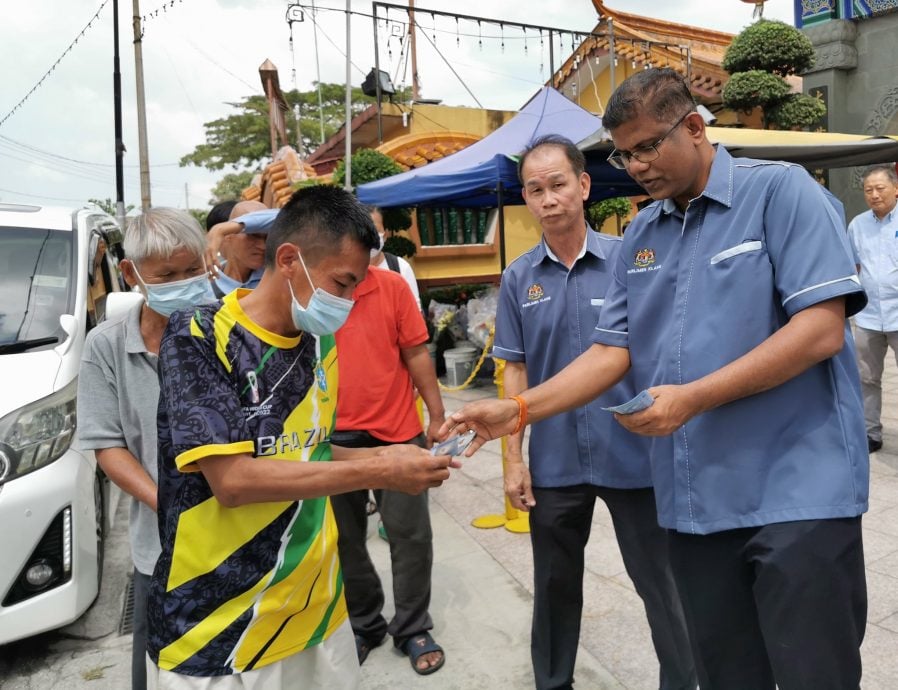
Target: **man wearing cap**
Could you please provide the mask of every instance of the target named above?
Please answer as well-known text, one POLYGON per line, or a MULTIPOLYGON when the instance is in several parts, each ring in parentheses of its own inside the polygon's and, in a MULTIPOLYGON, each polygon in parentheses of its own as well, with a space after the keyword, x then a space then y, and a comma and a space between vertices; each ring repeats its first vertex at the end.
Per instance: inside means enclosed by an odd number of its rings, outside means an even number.
POLYGON ((229 221, 213 226, 207 237, 209 242, 218 237, 225 238, 220 240, 225 260, 220 264, 215 256, 209 264, 216 267, 220 267, 212 283, 215 296, 220 298, 239 288, 253 288, 257 286, 264 271, 264 257, 266 236, 278 213, 278 209, 269 209, 259 201, 243 201, 236 204, 231 211, 229 221))

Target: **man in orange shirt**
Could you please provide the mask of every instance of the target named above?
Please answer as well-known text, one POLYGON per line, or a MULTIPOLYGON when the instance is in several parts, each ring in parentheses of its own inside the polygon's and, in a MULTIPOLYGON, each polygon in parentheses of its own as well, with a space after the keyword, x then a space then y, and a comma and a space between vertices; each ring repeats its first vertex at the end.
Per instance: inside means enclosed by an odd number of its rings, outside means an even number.
MULTIPOLYGON (((419 307, 408 285, 400 274, 372 266, 353 294, 355 304, 344 326, 336 334, 339 374, 336 432, 331 435, 331 442, 345 447, 368 447, 404 442, 430 448, 445 417, 433 363, 424 345, 429 337, 419 307), (417 413, 413 386, 418 390, 427 408, 429 421, 426 435, 417 413)), ((395 614, 389 626, 381 613, 384 602, 383 588, 367 550, 367 491, 356 491, 331 497, 339 532, 339 554, 343 570, 346 599, 360 663, 390 633, 396 647, 409 656, 413 669, 422 676, 437 671, 445 661, 444 651, 427 632, 434 627, 429 612, 433 551, 427 492, 414 496, 387 489, 374 491, 390 545, 395 614)))

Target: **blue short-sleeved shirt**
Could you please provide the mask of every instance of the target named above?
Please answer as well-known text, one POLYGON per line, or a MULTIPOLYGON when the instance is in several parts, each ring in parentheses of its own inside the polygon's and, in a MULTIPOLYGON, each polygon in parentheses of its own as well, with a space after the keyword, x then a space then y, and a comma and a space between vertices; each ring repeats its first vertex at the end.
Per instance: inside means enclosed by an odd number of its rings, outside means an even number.
POLYGON ((856 263, 860 265, 860 280, 868 296, 868 305, 854 317, 856 325, 865 329, 886 332, 898 331, 898 207, 880 219, 870 210, 855 217, 848 227, 849 238, 857 256, 856 263))
MULTIPOLYGON (((628 348, 637 388, 691 382, 717 370, 752 350, 783 326, 802 309, 844 294, 849 316, 866 303, 837 213, 810 176, 800 166, 734 158, 718 147, 705 190, 682 214, 670 200, 644 208, 629 226, 593 341, 628 348)), ((650 454, 660 525, 689 533, 704 533, 787 521, 857 516, 867 509, 869 464, 853 341, 846 322, 845 346, 838 354, 774 389, 738 400, 697 416, 672 435, 654 439, 650 454)))
MULTIPOLYGON (((570 270, 553 256, 544 241, 509 265, 502 276, 493 355, 509 361, 526 363, 528 386, 534 386, 551 377, 591 346, 591 338, 621 245, 620 239, 587 230, 585 246, 570 270)), ((599 408, 627 401, 634 395, 632 384, 627 379, 589 404, 533 424, 530 433, 529 457, 533 485, 545 488, 587 484, 619 488, 637 488, 651 486, 647 439, 632 434, 616 423, 610 413, 599 408)))

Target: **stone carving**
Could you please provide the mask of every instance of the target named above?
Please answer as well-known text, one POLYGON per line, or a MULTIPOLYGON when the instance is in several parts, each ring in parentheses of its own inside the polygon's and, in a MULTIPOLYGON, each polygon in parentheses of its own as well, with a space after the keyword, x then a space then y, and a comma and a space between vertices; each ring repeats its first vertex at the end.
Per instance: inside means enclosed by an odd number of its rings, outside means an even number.
POLYGON ((815 65, 805 73, 811 73, 834 69, 848 70, 856 68, 858 63, 857 50, 854 44, 857 34, 857 27, 853 22, 845 20, 833 20, 822 24, 802 29, 816 48, 816 58, 815 65))
POLYGON ((885 134, 884 130, 885 126, 894 116, 898 111, 898 87, 894 87, 887 92, 873 112, 865 127, 865 132, 874 136, 885 134))
POLYGON ((853 43, 857 36, 857 27, 854 22, 847 20, 834 20, 821 24, 802 28, 804 33, 808 36, 814 46, 835 42, 840 42, 853 43))
MULTIPOLYGON (((880 101, 865 125, 864 132, 872 136, 876 136, 887 134, 885 130, 886 126, 898 113, 898 87, 892 87, 880 101)), ((859 167, 854 167, 852 173, 852 187, 858 189, 862 188, 862 180, 861 180, 863 168, 859 167)))

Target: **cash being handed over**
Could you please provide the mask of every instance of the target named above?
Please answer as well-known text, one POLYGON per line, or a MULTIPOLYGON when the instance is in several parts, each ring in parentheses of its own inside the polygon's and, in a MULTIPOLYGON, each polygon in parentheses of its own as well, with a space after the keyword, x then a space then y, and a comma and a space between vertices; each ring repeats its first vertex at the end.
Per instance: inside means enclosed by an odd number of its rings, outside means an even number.
POLYGON ((605 407, 601 409, 614 413, 626 415, 641 411, 653 405, 654 399, 648 390, 644 390, 630 400, 617 406, 605 407))

